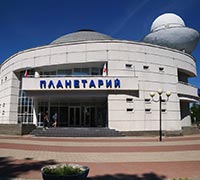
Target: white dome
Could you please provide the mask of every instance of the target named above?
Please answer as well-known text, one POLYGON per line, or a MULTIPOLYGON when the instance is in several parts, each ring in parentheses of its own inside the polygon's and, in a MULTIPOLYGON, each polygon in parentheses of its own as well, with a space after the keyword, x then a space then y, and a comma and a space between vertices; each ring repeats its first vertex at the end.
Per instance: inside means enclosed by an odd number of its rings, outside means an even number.
POLYGON ((185 24, 181 17, 178 16, 178 15, 171 13, 166 13, 156 18, 153 22, 151 28, 151 32, 157 31, 163 29, 174 27, 185 27, 185 24))

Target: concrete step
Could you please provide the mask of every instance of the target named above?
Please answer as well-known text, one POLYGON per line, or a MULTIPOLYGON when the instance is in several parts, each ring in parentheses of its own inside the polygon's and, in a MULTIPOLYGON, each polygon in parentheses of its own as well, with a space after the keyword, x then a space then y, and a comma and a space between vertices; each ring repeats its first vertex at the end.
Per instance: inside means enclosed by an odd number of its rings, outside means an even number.
POLYGON ((185 135, 189 135, 200 134, 200 127, 198 126, 190 126, 186 127, 182 127, 182 134, 185 135))
POLYGON ((30 133, 31 135, 47 137, 120 137, 124 135, 120 133, 121 132, 114 130, 116 129, 102 128, 92 128, 94 127, 88 128, 73 128, 75 127, 63 128, 59 127, 57 128, 51 128, 44 130, 42 128, 38 128, 34 130, 30 133))

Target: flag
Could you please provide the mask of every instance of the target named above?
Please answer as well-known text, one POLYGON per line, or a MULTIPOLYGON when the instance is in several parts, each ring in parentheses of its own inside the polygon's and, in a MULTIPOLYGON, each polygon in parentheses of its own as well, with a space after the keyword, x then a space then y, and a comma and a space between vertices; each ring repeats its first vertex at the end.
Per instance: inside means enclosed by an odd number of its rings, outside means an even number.
POLYGON ((26 68, 24 75, 24 77, 28 77, 28 68, 26 68))
POLYGON ((103 67, 103 71, 102 76, 107 76, 107 64, 105 63, 103 67))

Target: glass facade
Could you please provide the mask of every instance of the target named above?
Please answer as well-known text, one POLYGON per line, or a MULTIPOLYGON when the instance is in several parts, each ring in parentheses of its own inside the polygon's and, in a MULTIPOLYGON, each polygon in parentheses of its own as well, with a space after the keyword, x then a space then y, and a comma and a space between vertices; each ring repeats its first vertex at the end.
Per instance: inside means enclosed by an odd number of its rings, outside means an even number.
POLYGON ((70 101, 65 101, 58 99, 54 99, 56 100, 36 100, 37 102, 36 110, 37 118, 37 126, 42 127, 43 125, 43 119, 44 115, 48 113, 50 124, 50 126, 53 122, 53 118, 52 117, 56 112, 58 116, 57 121, 57 127, 106 127, 107 125, 107 103, 103 103, 102 101, 97 103, 89 102, 84 102, 74 103, 73 101, 69 102, 70 101))
MULTIPOLYGON (((22 83, 21 85, 22 81, 22 77, 24 77, 25 71, 23 71, 19 73, 20 83, 19 97, 18 102, 18 123, 27 124, 33 124, 33 98, 27 97, 25 92, 22 89, 21 91, 22 83)), ((34 70, 29 70, 28 74, 31 75, 35 74, 34 73, 34 70)))
POLYGON ((20 93, 18 103, 18 123, 27 124, 33 124, 33 100, 32 98, 26 97, 25 92, 21 90, 20 89, 20 93))
POLYGON ((68 76, 95 76, 93 75, 97 76, 101 76, 102 74, 102 72, 103 68, 101 67, 87 67, 82 68, 78 68, 64 69, 59 69, 55 71, 46 71, 48 70, 41 71, 39 72, 40 76, 45 77, 62 76, 60 77, 65 76, 63 77, 68 76))
MULTIPOLYGON (((73 101, 61 101, 53 96, 54 101, 49 100, 50 97, 46 99, 40 100, 36 99, 34 95, 31 97, 27 96, 26 92, 21 89, 22 85, 22 79, 25 75, 25 71, 19 72, 20 86, 18 104, 18 123, 27 124, 31 124, 35 123, 39 127, 43 127, 43 118, 45 113, 49 113, 49 118, 50 122, 53 113, 58 112, 58 126, 61 127, 107 127, 107 103, 97 102, 93 103, 95 102, 80 101, 80 99, 78 103, 73 103, 73 101), (33 119, 37 120, 33 122, 33 119)), ((84 67, 64 68, 62 69, 58 66, 42 68, 37 70, 33 69, 28 69, 28 77, 34 77, 35 71, 39 72, 40 77, 50 77, 85 76, 101 76, 102 74, 103 65, 100 65, 100 67, 90 66, 92 67, 84 67)), ((105 98, 103 102, 108 102, 105 98)))

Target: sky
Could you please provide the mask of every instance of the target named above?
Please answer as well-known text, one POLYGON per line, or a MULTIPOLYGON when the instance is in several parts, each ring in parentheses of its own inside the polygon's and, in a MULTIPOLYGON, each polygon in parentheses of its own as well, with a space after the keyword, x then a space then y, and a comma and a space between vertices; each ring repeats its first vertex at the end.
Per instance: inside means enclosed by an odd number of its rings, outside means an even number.
MULTIPOLYGON (((200 0, 0 0, 0 63, 1 63, 14 54, 20 51, 30 48, 46 45, 61 36, 82 29, 90 29, 114 37, 112 38, 136 41, 140 41, 145 35, 149 33, 152 22, 160 15, 164 13, 174 13, 180 16, 184 21, 187 27, 193 28, 200 32, 200 0)), ((200 42, 192 55, 193 55, 196 60, 198 77, 189 79, 190 83, 200 88, 200 42)))

